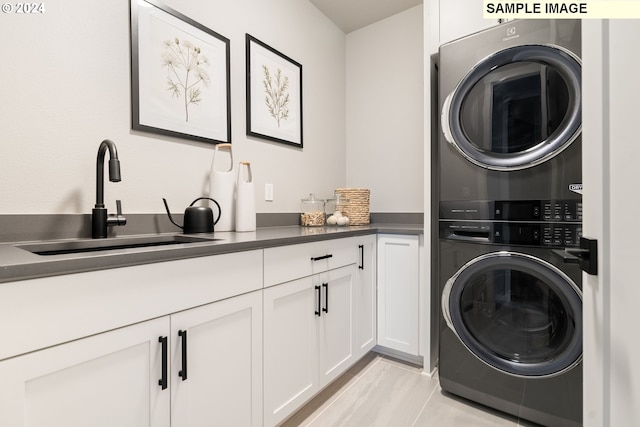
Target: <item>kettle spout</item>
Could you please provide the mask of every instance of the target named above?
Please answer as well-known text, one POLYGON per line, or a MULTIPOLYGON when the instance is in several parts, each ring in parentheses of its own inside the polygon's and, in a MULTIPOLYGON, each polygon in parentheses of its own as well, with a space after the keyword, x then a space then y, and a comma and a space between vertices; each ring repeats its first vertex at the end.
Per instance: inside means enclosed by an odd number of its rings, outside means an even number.
POLYGON ((163 198, 163 200, 165 207, 166 211, 171 222, 172 223, 176 226, 182 229, 183 229, 183 226, 180 225, 175 222, 170 212, 167 202, 165 198, 163 198))

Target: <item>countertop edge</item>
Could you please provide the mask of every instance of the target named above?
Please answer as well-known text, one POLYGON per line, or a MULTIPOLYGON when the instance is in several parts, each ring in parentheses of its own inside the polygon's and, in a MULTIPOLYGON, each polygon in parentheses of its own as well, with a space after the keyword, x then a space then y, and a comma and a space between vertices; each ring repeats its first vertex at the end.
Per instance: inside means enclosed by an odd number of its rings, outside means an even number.
POLYGON ((40 256, 16 247, 24 242, 0 243, 0 259, 9 261, 0 261, 0 284, 40 278, 163 262, 192 258, 263 249, 274 247, 375 234, 392 234, 419 235, 424 233, 423 224, 396 224, 382 223, 363 226, 344 227, 325 227, 311 228, 296 226, 270 227, 260 228, 250 233, 232 232, 216 233, 216 238, 223 236, 221 240, 213 240, 205 242, 187 244, 179 247, 165 248, 145 248, 120 250, 80 255, 40 256))

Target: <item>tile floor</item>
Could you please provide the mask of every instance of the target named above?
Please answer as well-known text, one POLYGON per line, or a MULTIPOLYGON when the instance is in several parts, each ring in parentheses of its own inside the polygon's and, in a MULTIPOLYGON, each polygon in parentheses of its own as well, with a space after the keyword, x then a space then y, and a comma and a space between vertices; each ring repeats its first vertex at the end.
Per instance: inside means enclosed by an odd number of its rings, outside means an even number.
POLYGON ((531 427, 535 425, 472 403, 442 392, 437 379, 422 374, 422 369, 375 353, 370 353, 320 394, 282 424, 281 427, 305 426, 314 427, 370 427, 374 426, 413 427, 425 426, 450 427, 472 426, 476 427, 513 426, 524 426, 531 427))

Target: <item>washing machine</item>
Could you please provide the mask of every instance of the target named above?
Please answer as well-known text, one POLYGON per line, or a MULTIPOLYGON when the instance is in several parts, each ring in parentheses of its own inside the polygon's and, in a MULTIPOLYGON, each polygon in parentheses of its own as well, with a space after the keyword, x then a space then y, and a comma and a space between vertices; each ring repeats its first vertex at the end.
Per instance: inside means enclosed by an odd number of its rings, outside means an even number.
POLYGON ((577 200, 581 198, 582 183, 581 156, 581 20, 521 20, 508 22, 440 46, 438 60, 440 120, 438 159, 441 172, 439 179, 439 197, 440 201, 497 200, 577 200))
POLYGON ((467 218, 440 218, 439 223, 439 291, 441 306, 439 345, 439 380, 443 390, 495 409, 550 427, 582 426, 582 312, 581 271, 577 264, 565 264, 560 255, 565 248, 578 246, 582 231, 581 221, 530 220, 550 202, 545 200, 524 204, 519 201, 492 202, 471 202, 468 210, 458 201, 450 207, 443 201, 444 212, 464 210, 467 218), (497 220, 486 220, 486 212, 500 210, 504 218, 497 220))

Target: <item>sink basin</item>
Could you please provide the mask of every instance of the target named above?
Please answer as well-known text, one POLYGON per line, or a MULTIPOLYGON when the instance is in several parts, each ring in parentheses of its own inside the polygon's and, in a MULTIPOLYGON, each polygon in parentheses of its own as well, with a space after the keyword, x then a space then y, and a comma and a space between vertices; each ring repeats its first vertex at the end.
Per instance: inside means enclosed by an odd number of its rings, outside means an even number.
POLYGON ((160 235, 162 236, 129 237, 105 239, 65 241, 19 245, 16 247, 42 256, 52 255, 71 254, 93 252, 138 248, 181 245, 190 243, 209 242, 215 241, 220 239, 209 238, 180 235, 160 235))

